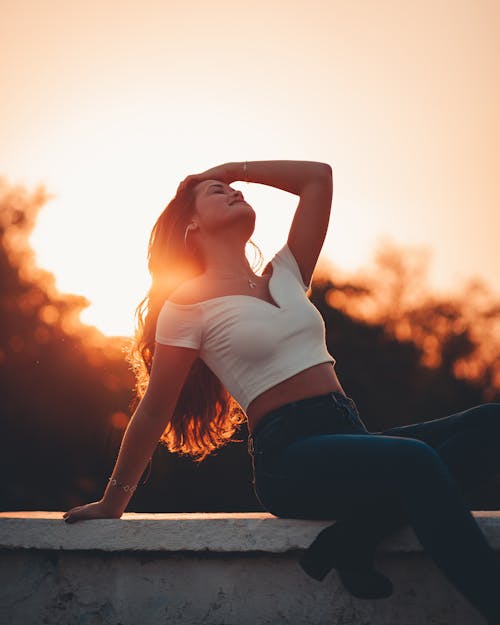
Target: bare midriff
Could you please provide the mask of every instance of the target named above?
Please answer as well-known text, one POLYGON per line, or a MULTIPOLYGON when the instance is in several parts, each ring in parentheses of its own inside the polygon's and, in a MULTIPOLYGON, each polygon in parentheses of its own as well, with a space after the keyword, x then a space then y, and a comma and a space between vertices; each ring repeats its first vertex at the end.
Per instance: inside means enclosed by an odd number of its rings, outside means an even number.
POLYGON ((311 367, 277 384, 255 398, 248 406, 246 412, 249 432, 252 433, 260 419, 267 413, 285 404, 302 399, 337 391, 346 395, 341 386, 331 362, 325 362, 311 367))

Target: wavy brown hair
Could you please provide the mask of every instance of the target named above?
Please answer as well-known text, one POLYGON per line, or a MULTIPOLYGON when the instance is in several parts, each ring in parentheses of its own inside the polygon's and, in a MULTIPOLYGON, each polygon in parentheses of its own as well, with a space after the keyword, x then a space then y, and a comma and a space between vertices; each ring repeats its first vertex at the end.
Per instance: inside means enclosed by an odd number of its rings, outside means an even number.
MULTIPOLYGON (((156 324, 162 305, 172 292, 185 281, 203 273, 205 266, 202 254, 187 236, 187 250, 184 243, 185 230, 195 210, 196 192, 195 188, 199 181, 194 180, 184 186, 168 204, 153 226, 148 245, 148 267, 152 280, 148 293, 141 301, 135 311, 137 322, 134 337, 125 345, 126 359, 134 373, 136 380, 134 388, 135 394, 130 406, 134 411, 147 390, 155 347, 156 324)), ((171 452, 189 456, 197 462, 203 461, 209 454, 227 444, 246 416, 240 405, 227 390, 222 383, 201 358, 196 358, 182 388, 175 408, 159 441, 171 452)), ((257 264, 251 266, 255 272, 263 265, 263 255, 258 246, 249 239, 257 254, 257 264)))

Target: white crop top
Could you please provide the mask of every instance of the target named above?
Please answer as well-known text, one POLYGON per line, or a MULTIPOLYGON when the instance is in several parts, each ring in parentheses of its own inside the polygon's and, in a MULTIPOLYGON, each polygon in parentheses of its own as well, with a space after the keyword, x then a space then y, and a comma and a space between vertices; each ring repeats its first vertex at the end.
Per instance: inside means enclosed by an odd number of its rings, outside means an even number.
POLYGON ((219 379, 245 412, 252 400, 268 389, 302 371, 319 363, 330 362, 335 366, 336 360, 327 350, 325 340, 325 326, 322 315, 305 294, 311 286, 303 283, 299 267, 287 243, 271 259, 273 271, 268 283, 269 293, 278 306, 251 295, 228 295, 216 297, 191 304, 180 304, 167 300, 163 304, 157 322, 155 339, 158 343, 200 349, 199 356, 219 379))

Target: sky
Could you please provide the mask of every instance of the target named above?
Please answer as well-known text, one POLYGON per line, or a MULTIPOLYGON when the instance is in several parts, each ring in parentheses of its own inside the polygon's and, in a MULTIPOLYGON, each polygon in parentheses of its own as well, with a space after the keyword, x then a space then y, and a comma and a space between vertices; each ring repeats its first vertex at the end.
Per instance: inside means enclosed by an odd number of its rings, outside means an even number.
MULTIPOLYGON (((173 196, 181 179, 223 163, 259 160, 313 160, 331 164, 334 186, 330 224, 321 255, 342 273, 371 268, 375 249, 385 240, 429 251, 428 286, 443 293, 459 290, 466 280, 479 278, 500 295, 500 3, 496 0, 424 0, 417 3, 401 0, 273 0, 189 2, 184 1, 2 0, 0 28, 0 176, 33 189, 42 183, 53 197, 42 209, 31 240, 39 264, 55 274, 60 291, 82 294, 92 302, 80 317, 109 335, 132 335, 135 307, 148 291, 147 242, 154 222, 173 196)), ((264 185, 234 182, 258 214, 253 239, 268 260, 286 240, 299 197, 264 185)))

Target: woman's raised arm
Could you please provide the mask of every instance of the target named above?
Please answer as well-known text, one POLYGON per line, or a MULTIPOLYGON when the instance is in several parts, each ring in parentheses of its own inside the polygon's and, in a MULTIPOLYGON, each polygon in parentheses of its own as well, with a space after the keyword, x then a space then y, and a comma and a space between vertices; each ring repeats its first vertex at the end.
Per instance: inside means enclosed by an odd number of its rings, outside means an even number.
POLYGON ((330 178, 333 172, 330 164, 314 161, 276 160, 262 161, 229 162, 214 167, 200 173, 187 176, 179 185, 179 191, 187 184, 194 181, 212 180, 219 180, 229 184, 238 180, 272 186, 299 196, 308 183, 317 179, 330 178))
POLYGON ((232 169, 235 175, 239 177, 234 179, 268 185, 289 192, 296 195, 301 195, 303 190, 311 181, 319 178, 330 177, 332 170, 330 165, 326 163, 314 161, 274 160, 269 160, 265 161, 246 161, 246 174, 244 171, 244 162, 240 163, 232 163, 232 169))

